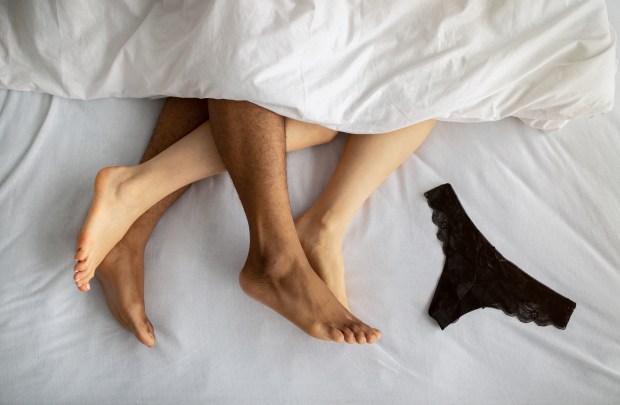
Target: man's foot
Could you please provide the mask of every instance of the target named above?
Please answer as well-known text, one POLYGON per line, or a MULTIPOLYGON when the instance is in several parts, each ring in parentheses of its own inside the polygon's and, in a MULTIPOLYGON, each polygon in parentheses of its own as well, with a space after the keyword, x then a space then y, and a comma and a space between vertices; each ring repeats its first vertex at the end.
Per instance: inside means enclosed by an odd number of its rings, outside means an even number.
POLYGON ((101 263, 97 272, 97 277, 102 286, 108 307, 119 324, 133 332, 136 337, 140 342, 149 347, 154 347, 156 343, 153 326, 146 316, 145 311, 143 288, 143 277, 144 273, 143 254, 144 250, 130 247, 121 242, 113 248, 101 263))
POLYGON ((304 258, 286 257, 282 255, 277 257, 267 258, 249 257, 239 277, 241 287, 248 295, 276 311, 310 335, 319 339, 351 343, 374 343, 381 337, 381 331, 370 327, 355 317, 345 308, 338 301, 304 258))
POLYGON ((87 217, 78 236, 75 258, 77 262, 74 268, 74 280, 81 291, 86 292, 90 289, 89 282, 92 278, 98 266, 115 245, 121 240, 131 225, 144 211, 144 207, 140 206, 140 200, 139 195, 132 195, 132 191, 125 187, 126 181, 132 177, 132 169, 125 167, 109 167, 101 170, 97 175, 95 181, 94 199, 87 217))
POLYGON ((313 269, 344 307, 349 309, 346 293, 344 270, 344 262, 342 254, 342 238, 339 233, 335 231, 304 214, 295 221, 297 232, 304 251, 309 262, 313 269))

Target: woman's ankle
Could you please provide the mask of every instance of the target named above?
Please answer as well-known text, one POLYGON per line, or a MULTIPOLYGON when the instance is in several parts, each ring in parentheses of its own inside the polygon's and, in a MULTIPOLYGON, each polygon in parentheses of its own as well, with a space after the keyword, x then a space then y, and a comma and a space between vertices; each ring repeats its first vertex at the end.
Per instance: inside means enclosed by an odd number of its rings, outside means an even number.
POLYGON ((310 209, 296 219, 296 227, 301 237, 311 234, 316 238, 323 240, 329 241, 330 243, 341 244, 348 226, 349 222, 347 218, 341 215, 328 210, 319 212, 310 209))

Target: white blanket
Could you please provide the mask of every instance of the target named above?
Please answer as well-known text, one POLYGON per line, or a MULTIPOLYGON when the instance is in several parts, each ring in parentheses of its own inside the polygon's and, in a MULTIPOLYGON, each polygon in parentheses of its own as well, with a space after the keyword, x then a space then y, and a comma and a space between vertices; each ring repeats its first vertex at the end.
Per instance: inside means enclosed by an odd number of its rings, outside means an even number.
POLYGON ((568 119, 607 112, 613 104, 615 64, 615 35, 609 24, 604 0, 516 0, 499 2, 494 0, 342 1, 309 0, 247 1, 57 1, 0 1, 0 87, 17 90, 40 91, 65 97, 85 99, 108 97, 155 97, 167 95, 251 100, 280 114, 352 133, 386 132, 430 118, 464 122, 497 120, 507 116, 517 116, 538 129, 557 130, 568 119))

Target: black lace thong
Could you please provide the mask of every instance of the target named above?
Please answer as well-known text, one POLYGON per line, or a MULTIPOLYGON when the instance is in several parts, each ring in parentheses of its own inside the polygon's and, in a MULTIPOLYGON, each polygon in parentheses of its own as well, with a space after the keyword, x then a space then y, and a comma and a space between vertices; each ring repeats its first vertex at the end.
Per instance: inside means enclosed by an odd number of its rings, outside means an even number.
POLYGON ((522 322, 534 322, 541 327, 551 324, 560 329, 565 328, 576 305, 573 301, 552 290, 530 276, 505 258, 491 245, 468 217, 450 184, 444 184, 424 193, 429 205, 433 210, 432 220, 438 227, 437 238, 443 242, 443 251, 445 255, 445 264, 429 309, 429 315, 437 321, 442 330, 465 314, 480 308, 490 307, 503 310, 507 315, 515 316, 522 322))

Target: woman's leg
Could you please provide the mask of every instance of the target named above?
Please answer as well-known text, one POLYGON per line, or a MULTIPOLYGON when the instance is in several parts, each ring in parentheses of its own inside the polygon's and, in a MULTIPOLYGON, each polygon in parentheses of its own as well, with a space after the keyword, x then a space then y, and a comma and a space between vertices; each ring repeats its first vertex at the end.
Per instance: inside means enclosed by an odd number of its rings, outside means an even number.
MULTIPOLYGON (((75 259, 76 260, 74 280, 81 291, 88 292, 90 280, 94 275, 96 269, 107 254, 121 239, 135 220, 158 201, 180 188, 196 181, 225 171, 212 137, 210 123, 206 122, 176 143, 154 158, 139 165, 131 167, 112 167, 101 170, 95 180, 95 190, 93 204, 78 237, 75 259)), ((330 141, 337 133, 332 130, 316 125, 304 123, 295 120, 285 119, 287 150, 296 150, 330 141)))
POLYGON ((344 306, 348 308, 344 278, 344 265, 342 255, 342 244, 345 232, 354 215, 375 189, 423 143, 435 124, 435 120, 429 120, 390 133, 374 135, 353 135, 349 138, 341 159, 326 188, 312 206, 296 220, 296 225, 302 245, 311 265, 344 306))
MULTIPOLYGON (((146 315, 144 296, 144 253, 149 238, 164 212, 182 195, 186 186, 169 195, 152 207, 134 222, 120 242, 116 244, 100 264, 96 273, 108 307, 119 324, 132 332, 140 342, 152 348, 155 344, 155 329, 146 315)), ((209 119, 207 99, 171 98, 167 99, 161 110, 149 143, 140 162, 147 161, 159 154, 209 119)), ((86 289, 87 285, 81 287, 86 289)))

